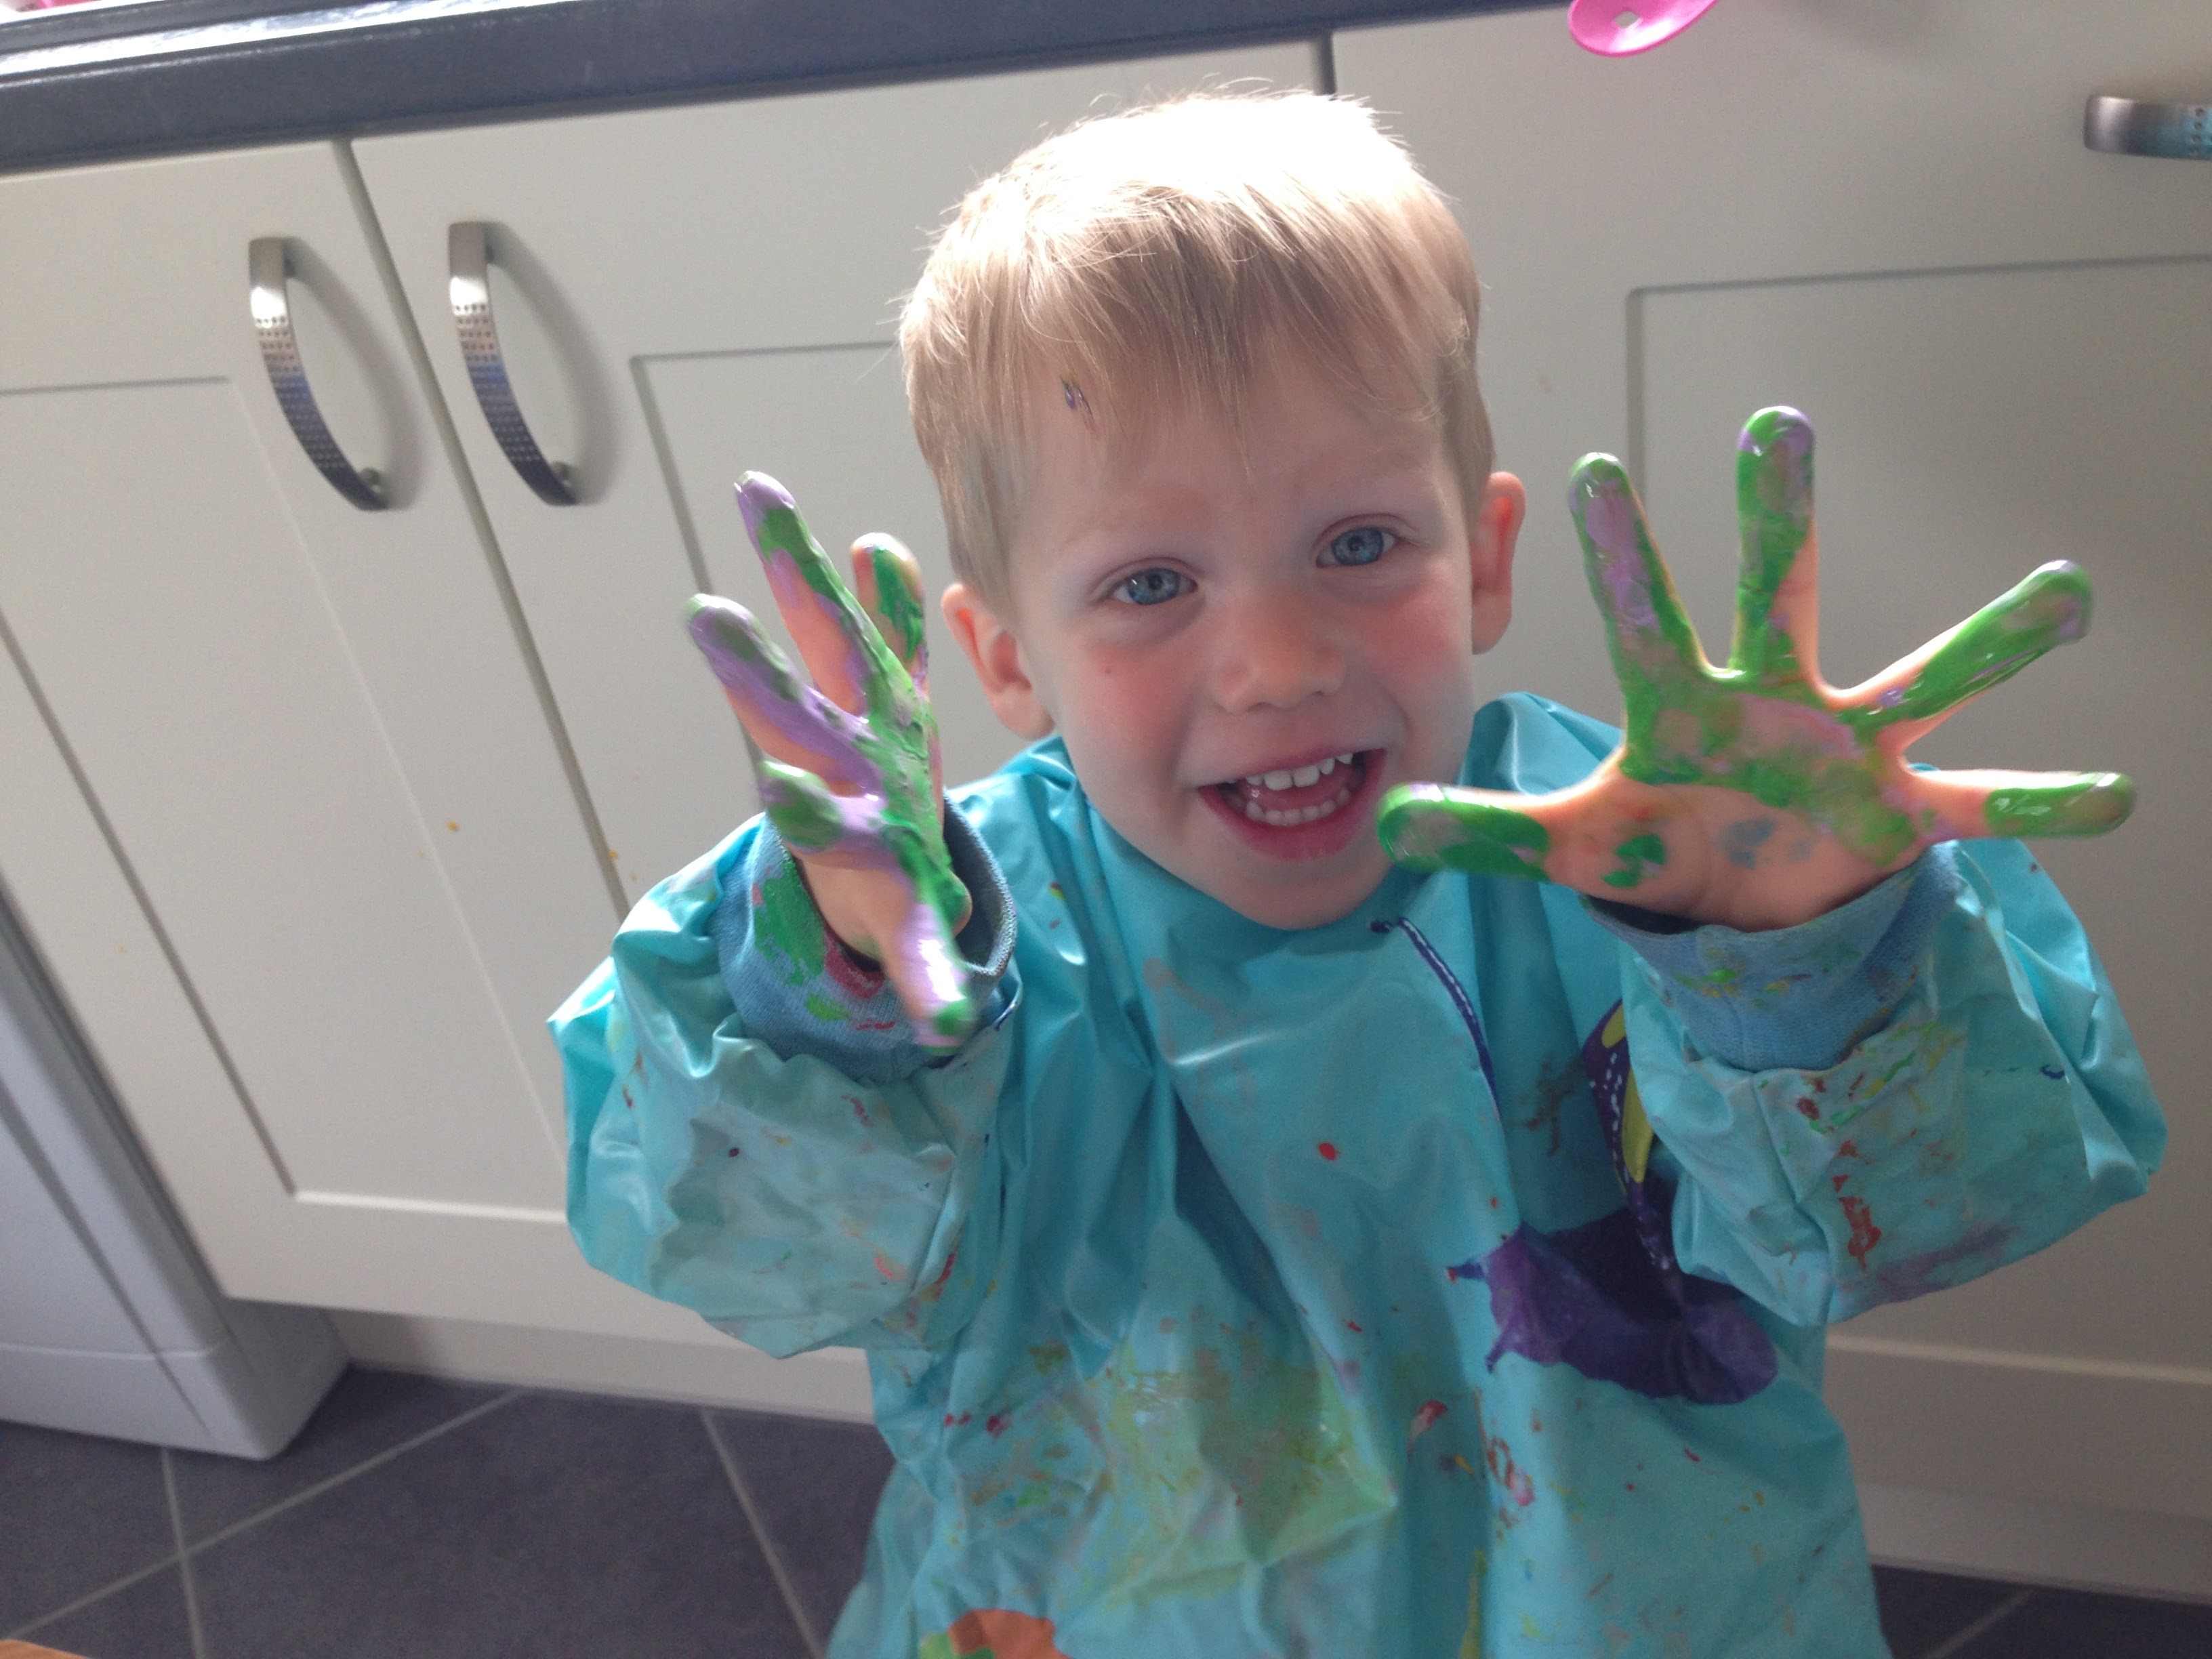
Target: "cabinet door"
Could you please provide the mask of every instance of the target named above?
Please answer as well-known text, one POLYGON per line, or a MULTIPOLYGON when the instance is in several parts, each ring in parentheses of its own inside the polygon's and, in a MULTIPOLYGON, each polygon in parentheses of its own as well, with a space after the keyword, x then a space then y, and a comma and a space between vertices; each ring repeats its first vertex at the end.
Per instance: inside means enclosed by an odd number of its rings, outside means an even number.
POLYGON ((2150 1194, 2036 1258, 1960 1291, 1869 1315, 1835 1337, 1831 1393, 1852 1433, 1862 1477, 1877 1483, 2212 1518, 2211 1122, 2192 1097, 2212 1059, 2201 995, 2212 907, 2204 839, 2212 817, 2212 597, 2202 568, 2212 487, 2202 450, 2212 422, 2212 167, 2092 153, 2080 136, 2087 97, 2212 98, 2212 34, 2188 0, 2093 7, 2012 0, 1918 8, 1832 0, 1820 5, 1726 5, 1649 56, 1607 61, 1577 51, 1554 10, 1345 33, 1334 49, 1341 87, 1384 108, 1459 210, 1486 282, 1481 361, 1504 465, 1529 483, 1534 503, 1519 560, 1517 622, 1493 661, 1498 688, 1524 684, 1608 715, 1619 709, 1562 496, 1575 458, 1595 448, 1626 458, 1706 641, 1725 644, 1734 571, 1733 434, 1754 407, 1787 402, 1808 410, 1818 432, 1823 659, 1839 683, 1869 674, 2050 558, 2077 558, 2096 581, 2095 631, 1947 725, 1917 752, 1943 763, 2123 769, 2142 787, 2136 817, 2111 839, 2040 846, 2097 940, 2174 1121, 2166 1168, 2150 1194))
POLYGON ((617 909, 488 542, 479 533, 380 270, 341 152, 312 145, 0 179, 0 633, 8 657, 0 877, 58 977, 225 1291, 237 1296, 419 1314, 590 1321, 618 1300, 576 1261, 563 1224, 561 1091, 542 1020, 603 948, 617 909), (342 450, 385 477, 388 509, 362 511, 313 470, 279 410, 249 307, 248 245, 289 238, 307 376, 342 450))
MULTIPOLYGON (((737 514, 731 484, 746 469, 769 472, 791 488, 833 552, 865 531, 891 530, 915 548, 933 595, 950 578, 936 495, 912 440, 892 333, 900 295, 916 279, 931 232, 966 190, 1047 131, 1098 107, 1232 77, 1310 85, 1316 60, 1310 46, 1284 47, 368 139, 355 151, 506 557, 626 893, 637 895, 757 810, 739 731, 682 630, 684 599, 702 588, 733 596, 774 625, 774 608, 737 514), (507 464, 477 405, 449 309, 448 228, 455 222, 489 224, 494 317, 522 412, 543 452, 574 468, 580 506, 548 507, 507 464)), ((993 718, 931 605, 928 622, 948 781, 980 776, 1017 746, 993 718)))

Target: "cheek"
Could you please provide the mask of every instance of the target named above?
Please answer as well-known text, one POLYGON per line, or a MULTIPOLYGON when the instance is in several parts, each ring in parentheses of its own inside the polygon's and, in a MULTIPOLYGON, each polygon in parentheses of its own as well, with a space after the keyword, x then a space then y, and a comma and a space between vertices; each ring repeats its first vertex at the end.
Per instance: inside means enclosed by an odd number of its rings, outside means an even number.
POLYGON ((1151 653, 1140 663, 1125 653, 1093 651, 1070 663, 1062 684, 1066 695, 1061 727, 1079 773, 1087 778, 1139 778, 1174 766, 1182 740, 1188 702, 1173 664, 1151 653))
POLYGON ((1438 756, 1424 757, 1426 765, 1441 764, 1440 756, 1455 743, 1463 745, 1474 711, 1480 701, 1470 617, 1465 605, 1451 609, 1440 595, 1428 604, 1395 611, 1387 625, 1370 633, 1370 659, 1380 678, 1407 714, 1430 728, 1429 737, 1439 749, 1438 756))
POLYGON ((1467 605, 1451 603, 1457 595, 1431 592, 1415 603, 1394 606, 1367 630, 1367 643, 1371 659, 1381 665, 1386 673, 1405 678, 1472 678, 1473 643, 1471 618, 1467 605))

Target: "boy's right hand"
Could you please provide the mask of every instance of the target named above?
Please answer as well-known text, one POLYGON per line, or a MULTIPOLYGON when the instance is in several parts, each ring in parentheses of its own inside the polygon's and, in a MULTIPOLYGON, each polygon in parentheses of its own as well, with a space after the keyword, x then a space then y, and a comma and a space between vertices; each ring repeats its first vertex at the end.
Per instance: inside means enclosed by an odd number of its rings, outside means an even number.
POLYGON ((765 474, 749 473, 738 483, 738 501, 784 619, 815 683, 809 686, 740 605, 708 594, 692 600, 690 629, 763 758, 757 776, 766 814, 801 866, 823 920, 846 945, 881 962, 923 1046, 957 1048, 981 1017, 975 990, 953 940, 969 912, 969 895, 953 872, 944 836, 939 733, 927 696, 921 580, 914 556, 889 537, 866 536, 852 548, 858 602, 807 530, 790 495, 765 474))

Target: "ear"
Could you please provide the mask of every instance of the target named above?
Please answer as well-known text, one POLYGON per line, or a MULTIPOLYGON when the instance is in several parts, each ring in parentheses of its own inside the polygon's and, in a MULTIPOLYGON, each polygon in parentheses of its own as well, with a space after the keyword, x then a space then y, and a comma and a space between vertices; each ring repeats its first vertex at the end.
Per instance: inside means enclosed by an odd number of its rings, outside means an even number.
POLYGON ((1468 526, 1474 649, 1478 653, 1488 651, 1501 640, 1511 617, 1513 561, 1518 536, 1527 512, 1527 495, 1519 479, 1508 472, 1492 473, 1468 526))
POLYGON ((948 628, 974 669, 995 714, 1004 726, 1028 742, 1042 738, 1052 732, 1054 722, 1030 678, 1018 638, 996 611, 965 584, 956 582, 946 588, 939 604, 948 628))

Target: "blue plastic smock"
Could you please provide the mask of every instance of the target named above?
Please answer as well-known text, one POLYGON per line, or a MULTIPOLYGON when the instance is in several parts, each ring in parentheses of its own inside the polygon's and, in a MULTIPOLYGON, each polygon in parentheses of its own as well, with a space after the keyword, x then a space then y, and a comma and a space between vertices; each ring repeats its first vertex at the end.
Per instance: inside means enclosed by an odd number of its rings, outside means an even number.
MULTIPOLYGON (((1103 823, 1050 741, 951 799, 989 857, 957 836, 979 912, 963 945, 1004 963, 992 1020, 948 1061, 933 1064, 902 1041, 889 994, 830 942, 762 922, 804 889, 759 822, 647 895, 554 1024, 568 1064, 572 1227, 592 1262, 776 1355, 841 1343, 870 1351, 878 1425, 897 1459, 858 1589, 830 1644, 836 1659, 1155 1656, 1875 1656, 1883 1652, 1844 1435, 1820 1398, 1823 1324, 1970 1278, 2040 1248, 2145 1185, 2164 1129, 2109 986, 2077 922, 2022 847, 1954 845, 1819 922, 1774 934, 1647 931, 1550 885, 1400 872, 1341 921, 1289 933, 1248 921, 1154 866, 1103 823)), ((1612 747, 1607 727, 1518 696, 1483 712, 1461 781, 1534 793, 1572 782, 1612 747)))

